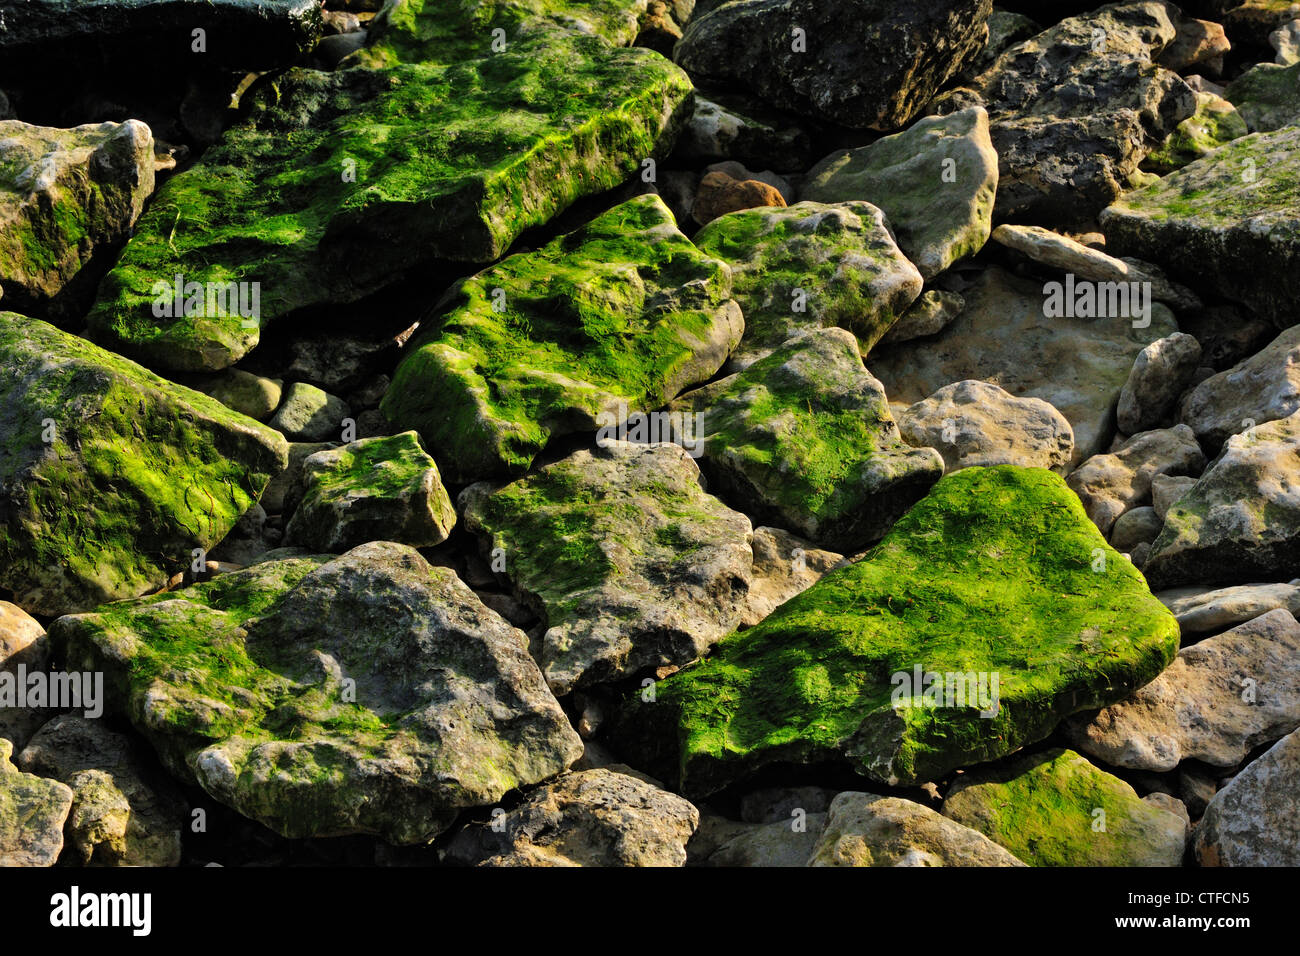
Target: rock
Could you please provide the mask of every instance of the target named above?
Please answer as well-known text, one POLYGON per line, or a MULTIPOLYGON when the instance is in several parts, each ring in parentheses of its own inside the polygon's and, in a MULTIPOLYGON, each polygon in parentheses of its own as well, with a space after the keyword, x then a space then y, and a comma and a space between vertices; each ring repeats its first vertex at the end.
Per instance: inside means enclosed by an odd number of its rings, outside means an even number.
POLYGON ((804 817, 761 824, 738 823, 718 817, 702 817, 700 828, 688 848, 689 865, 700 865, 714 867, 801 867, 807 864, 827 819, 826 812, 809 812, 804 817), (707 827, 714 832, 705 833, 707 827))
POLYGON ((831 807, 825 828, 809 861, 808 866, 948 866, 1013 867, 1026 865, 1012 854, 980 833, 952 821, 934 810, 909 800, 857 792, 845 792, 838 795, 831 807))
POLYGON ((972 771, 959 778, 947 795, 943 809, 944 815, 989 837, 1031 866, 1181 866, 1187 838, 1185 821, 1178 814, 1141 800, 1131 785, 1099 769, 1074 751, 1057 749, 1020 758, 1002 768, 972 771))
POLYGON ((699 185, 692 207, 692 216, 697 224, 704 225, 728 213, 758 207, 784 207, 786 202, 779 192, 771 185, 752 179, 738 180, 722 172, 714 171, 705 175, 699 185))
POLYGON ((328 73, 296 68, 250 90, 240 100, 247 114, 192 166, 163 184, 104 284, 87 322, 99 337, 162 368, 180 371, 216 370, 234 363, 256 345, 263 329, 302 309, 356 302, 407 273, 437 270, 438 263, 485 264, 499 259, 525 229, 542 225, 577 199, 619 186, 649 158, 665 156, 690 110, 691 85, 683 72, 651 50, 614 48, 636 36, 632 5, 577 5, 558 0, 538 0, 527 5, 453 6, 426 4, 372 21, 367 47, 348 60, 354 67, 328 73), (180 274, 186 283, 243 283, 241 308, 154 318, 150 282, 180 274), (494 29, 506 30, 507 48, 491 50, 494 29), (429 129, 457 129, 455 137, 428 137, 429 129))
POLYGON ((159 378, 131 362, 37 320, 0 311, 0 432, 0 585, 13 592, 13 601, 33 614, 56 615, 139 594, 163 585, 171 575, 191 562, 193 548, 209 549, 222 539, 285 461, 286 449, 282 437, 201 394, 159 378))
POLYGON ((1249 765, 1211 799, 1192 842, 1200 866, 1300 866, 1300 816, 1296 814, 1295 793, 1300 780, 1300 732, 1293 732, 1249 765))
POLYGON ((242 567, 255 563, 268 551, 280 545, 281 529, 269 527, 267 523, 268 516, 261 504, 254 504, 236 523, 233 529, 206 557, 205 564, 230 564, 242 567))
POLYGON ((999 386, 1014 396, 1044 399, 1070 422, 1074 437, 1074 463, 1105 450, 1113 424, 1113 409, 1137 354, 1149 343, 1178 330, 1172 315, 1161 304, 1151 306, 1149 326, 1137 327, 1128 319, 1047 318, 1045 310, 1048 295, 1042 284, 1016 279, 998 268, 988 268, 963 294, 967 304, 962 314, 933 339, 912 342, 870 356, 871 371, 881 381, 892 401, 914 404, 955 382, 976 378, 999 386))
POLYGON ((1176 617, 1183 635, 1201 635, 1220 631, 1254 619, 1276 609, 1285 609, 1294 615, 1300 615, 1300 579, 1289 583, 1257 583, 1210 590, 1200 587, 1183 587, 1160 592, 1156 595, 1176 617))
POLYGON ((988 23, 989 33, 988 43, 961 75, 964 81, 979 75, 992 65, 1002 53, 1011 47, 1042 32, 1042 27, 1031 18, 1021 13, 1003 10, 995 7, 989 17, 988 23))
POLYGON ((1290 0, 1214 0, 1216 10, 1226 5, 1229 9, 1222 16, 1224 25, 1230 36, 1237 38, 1238 42, 1259 48, 1266 47, 1268 34, 1278 26, 1300 15, 1300 6, 1290 0))
POLYGON ((1213 778, 1188 763, 1179 768, 1178 781, 1181 798, 1188 810, 1190 816, 1197 818, 1201 817, 1217 790, 1217 784, 1213 778))
POLYGON ((764 522, 788 528, 822 546, 842 551, 862 550, 877 541, 943 474, 942 460, 933 449, 906 446, 889 412, 883 387, 865 370, 854 335, 842 329, 816 329, 793 339, 739 373, 686 395, 668 407, 694 432, 682 443, 691 448, 702 448, 701 467, 714 490, 764 522))
POLYGON ((1191 824, 1191 819, 1188 809, 1182 801, 1172 795, 1161 792, 1153 792, 1142 797, 1142 801, 1153 807, 1175 814, 1184 821, 1185 833, 1190 834, 1191 824))
POLYGON ((965 301, 961 294, 939 290, 930 290, 923 293, 903 315, 894 323, 879 341, 883 347, 937 334, 953 321, 965 307, 965 301))
POLYGON ((491 804, 510 791, 557 775, 582 754, 581 744, 528 654, 526 636, 486 609, 450 569, 433 567, 408 546, 376 541, 339 556, 300 556, 269 560, 186 589, 113 606, 98 613, 62 617, 52 625, 51 638, 74 669, 104 670, 112 708, 123 712, 157 749, 168 769, 227 806, 289 838, 372 833, 393 844, 424 844, 450 826, 464 808, 491 804))
POLYGON ((909 407, 899 418, 899 428, 905 441, 917 448, 931 447, 939 451, 949 472, 968 467, 1005 464, 1045 468, 1065 473, 1074 448, 1072 429, 1064 417, 1048 403, 1036 398, 1016 398, 997 386, 977 380, 967 380, 944 387, 925 400, 909 407))
POLYGON ((715 162, 726 159, 733 159, 745 164, 782 170, 806 169, 813 161, 811 136, 798 125, 798 118, 764 108, 758 103, 732 108, 730 98, 718 103, 697 94, 693 113, 681 133, 674 155, 690 163, 715 162))
POLYGON ((492 554, 519 598, 547 623, 537 655, 552 691, 559 697, 578 687, 634 676, 647 669, 689 663, 735 626, 744 612, 753 563, 750 520, 705 493, 696 462, 680 446, 609 441, 592 452, 582 450, 496 491, 480 483, 465 490, 458 502, 466 528, 480 536, 485 554, 492 554))
POLYGON ((333 443, 319 442, 290 442, 288 446, 288 458, 286 466, 269 482, 261 499, 261 503, 267 512, 278 514, 282 512, 291 516, 302 496, 305 488, 305 482, 302 465, 306 458, 319 451, 337 446, 333 443))
POLYGON ((1300 121, 1300 92, 1296 89, 1300 80, 1300 63, 1285 67, 1263 63, 1248 71, 1228 85, 1224 95, 1236 108, 1251 132, 1268 132, 1279 131, 1300 121))
POLYGON ((764 824, 780 822, 789 827, 793 818, 801 811, 806 814, 822 814, 829 809, 838 791, 814 786, 770 787, 749 792, 740 799, 740 818, 747 823, 764 824))
POLYGON ((759 527, 754 529, 752 542, 753 556, 753 571, 744 612, 737 625, 745 627, 757 625, 783 603, 813 584, 829 571, 846 562, 842 555, 814 547, 809 543, 779 528, 759 527))
POLYGON ((686 845, 699 822, 699 812, 689 802, 633 776, 601 769, 566 774, 554 782, 538 788, 521 805, 498 819, 499 832, 490 825, 472 825, 457 835, 448 846, 448 857, 455 862, 495 866, 678 867, 687 861, 686 845))
POLYGON ((1180 332, 1151 343, 1139 353, 1128 379, 1121 391, 1117 411, 1117 423, 1121 432, 1131 435, 1157 428, 1168 423, 1171 412, 1201 363, 1201 347, 1194 337, 1180 332))
POLYGON ((307 383, 294 382, 285 389, 282 401, 268 424, 291 440, 303 442, 320 442, 341 434, 345 420, 351 415, 350 410, 343 400, 307 383))
POLYGON ((1113 524, 1109 537, 1111 546, 1122 553, 1128 553, 1140 543, 1150 544, 1158 535, 1163 525, 1163 520, 1152 507, 1145 506, 1132 509, 1119 516, 1113 524))
POLYGON ((1300 295, 1300 212, 1300 128, 1289 127, 1277 132, 1241 137, 1149 186, 1134 190, 1103 212, 1100 219, 1111 252, 1137 255, 1165 266, 1176 279, 1194 282, 1242 304, 1283 327, 1294 321, 1294 302, 1300 295))
POLYGON ((446 541, 456 521, 456 511, 442 483, 435 462, 424 451, 415 432, 406 432, 390 438, 363 439, 338 448, 319 451, 303 460, 304 494, 285 530, 285 543, 318 552, 341 553, 368 541, 392 541, 417 547, 431 547, 446 541))
MULTIPOLYGON (((43 626, 15 604, 0 600, 0 674, 12 675, 7 679, 17 682, 19 673, 31 674, 51 670, 50 647, 43 626)), ((53 713, 48 708, 18 707, 14 701, 0 706, 0 737, 9 740, 16 747, 23 747, 26 742, 53 713)))
MULTIPOLYGON (((109 254, 128 237, 154 187, 154 144, 151 130, 139 120, 57 129, 0 119, 0 247, 0 283, 7 308, 53 319, 77 319, 89 303, 102 272, 92 261, 109 254)), ((0 63, 4 62, 4 39, 0 37, 0 63)))
POLYGON ((643 195, 622 204, 535 252, 515 255, 459 285, 449 299, 453 307, 437 329, 409 346, 380 408, 396 428, 418 430, 446 480, 456 484, 524 472, 552 436, 597 429, 602 420, 624 421, 629 413, 657 408, 687 387, 712 377, 739 342, 744 324, 739 307, 731 299, 731 269, 697 250, 674 225, 672 215, 656 195, 643 195))
POLYGON ((1199 480, 1168 512, 1164 528, 1154 544, 1145 572, 1153 587, 1166 588, 1186 584, 1234 584, 1280 576, 1280 571, 1300 566, 1300 498, 1297 494, 1296 468, 1300 453, 1300 412, 1288 418, 1260 425, 1230 438, 1199 480))
POLYGON ((1068 476, 1067 483, 1080 497, 1089 516, 1104 534, 1108 534, 1116 519, 1125 512, 1145 502, 1150 497, 1152 477, 1159 474, 1196 475, 1205 467, 1205 458, 1190 429, 1183 424, 1172 428, 1142 432, 1127 439, 1115 453, 1093 456, 1068 476))
POLYGON ((893 130, 909 123, 942 86, 976 56, 985 43, 991 0, 935 0, 921 7, 901 6, 879 0, 734 0, 690 20, 673 56, 699 86, 740 89, 752 92, 777 107, 850 127, 893 130))
POLYGON ((1249 131, 1246 121, 1229 101, 1214 93, 1196 92, 1196 113, 1181 122, 1159 148, 1149 154, 1142 164, 1142 169, 1163 176, 1209 154, 1226 143, 1246 135, 1249 131))
POLYGON ((639 20, 639 32, 633 45, 651 48, 665 57, 671 58, 674 44, 681 39, 681 28, 673 18, 671 5, 660 0, 650 0, 639 20))
POLYGON ((878 207, 856 201, 828 205, 805 201, 788 208, 760 208, 720 217, 698 232, 693 241, 702 252, 728 263, 733 273, 733 292, 744 314, 745 334, 731 362, 740 369, 762 358, 800 331, 838 325, 856 334, 861 352, 866 354, 922 291, 922 277, 897 247, 878 207))
POLYGON ((904 132, 885 137, 866 147, 832 153, 808 171, 799 199, 828 203, 865 199, 883 209, 902 249, 928 282, 958 260, 976 254, 988 240, 992 226, 993 202, 998 184, 998 158, 989 137, 988 114, 981 108, 971 108, 948 116, 924 118, 904 132))
POLYGON ((1300 626, 1290 612, 1280 608, 1181 650, 1173 665, 1126 700, 1101 710, 1096 716, 1075 718, 1066 723, 1069 738, 1082 750, 1112 766, 1167 772, 1189 757, 1217 767, 1235 767, 1258 745, 1271 743, 1300 726, 1300 626))
POLYGON ((192 73, 213 69, 265 70, 288 64, 311 48, 323 29, 320 5, 312 0, 208 0, 200 6, 173 0, 147 0, 132 2, 87 2, 83 0, 0 0, 0 15, 7 13, 9 22, 0 38, 0 78, 20 77, 37 84, 59 76, 58 61, 79 63, 78 75, 104 78, 140 70, 142 61, 169 72, 192 73), (194 56, 192 30, 203 29, 206 46, 202 57, 194 56))
POLYGON ((1300 324, 1284 331, 1260 351, 1231 368, 1202 382, 1185 397, 1180 410, 1181 418, 1208 448, 1217 449, 1232 435, 1241 433, 1257 424, 1285 418, 1300 410, 1300 324))
POLYGON ((1158 474, 1152 477, 1151 486, 1151 494, 1154 512, 1162 525, 1171 507, 1196 484, 1196 479, 1189 476, 1177 476, 1165 474, 1158 474))
POLYGON ((1276 52, 1275 63, 1284 66, 1290 66, 1300 62, 1300 20, 1291 20, 1279 27, 1270 34, 1268 39, 1270 44, 1276 52))
POLYGON ((1224 56, 1230 51, 1231 45, 1221 24, 1188 17, 1177 22, 1176 38, 1160 54, 1157 61, 1161 66, 1182 74, 1194 68, 1201 68, 1216 76, 1222 74, 1224 56))
POLYGON ((707 796, 772 764, 847 764, 860 773, 892 785, 938 780, 954 768, 997 758, 1047 736, 1066 714, 1112 703, 1154 678, 1174 658, 1178 641, 1176 621, 1149 593, 1139 573, 1105 544, 1059 476, 1044 470, 1000 466, 966 469, 943 478, 863 560, 828 574, 755 627, 727 637, 702 661, 657 683, 653 701, 633 695, 609 722, 609 739, 637 764, 678 783, 687 796, 707 796))
POLYGON ((356 387, 381 368, 389 368, 399 358, 399 349, 393 336, 365 336, 342 334, 331 334, 325 337, 295 339, 289 346, 288 365, 283 374, 290 380, 307 382, 330 392, 346 392, 356 387))
POLYGON ((1117 3, 1063 21, 1036 36, 1010 48, 966 88, 951 92, 930 108, 942 112, 982 104, 989 112, 992 142, 1001 161, 995 215, 999 221, 1068 222, 1086 220, 1118 197, 1142 160, 1196 110, 1194 93, 1178 75, 1152 62, 1176 38, 1175 9, 1166 3, 1117 3))
POLYGON ((1194 293, 1184 287, 1168 282, 1156 267, 1133 260, 1118 259, 1098 249, 1091 248, 1070 238, 1041 227, 1003 224, 993 232, 992 238, 1002 245, 1017 251, 1038 263, 1094 282, 1143 283, 1150 284, 1150 297, 1180 310, 1195 310, 1202 307, 1202 303, 1194 293))
POLYGON ((73 789, 73 801, 67 828, 71 861, 80 866, 178 866, 182 852, 182 824, 187 819, 186 806, 178 789, 165 780, 152 780, 130 738, 105 728, 101 722, 65 714, 48 722, 31 740, 15 762, 23 771, 60 781, 73 789))
POLYGON ((283 385, 282 380, 266 378, 235 368, 228 368, 219 373, 196 382, 194 387, 239 413, 260 421, 265 421, 281 404, 283 385))
POLYGON ((794 202, 794 191, 788 179, 770 170, 752 171, 741 163, 734 160, 725 160, 711 164, 704 169, 703 174, 719 172, 739 181, 753 180, 771 187, 779 193, 787 206, 794 202))
POLYGON ((46 867, 55 865, 64 844, 63 828, 73 801, 73 791, 62 783, 22 772, 12 763, 13 743, 0 737, 0 867, 46 867))

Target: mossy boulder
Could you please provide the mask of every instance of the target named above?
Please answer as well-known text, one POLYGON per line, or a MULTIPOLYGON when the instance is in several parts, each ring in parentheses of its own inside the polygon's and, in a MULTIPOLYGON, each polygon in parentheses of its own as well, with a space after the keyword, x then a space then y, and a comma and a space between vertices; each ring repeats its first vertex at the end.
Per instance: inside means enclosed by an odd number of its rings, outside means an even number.
POLYGON ((702 467, 715 491, 760 520, 795 531, 820 545, 847 552, 859 551, 872 544, 943 475, 943 460, 935 449, 908 447, 891 415, 883 387, 864 367, 855 337, 844 329, 817 329, 794 338, 739 373, 681 397, 669 409, 699 416, 700 433, 685 438, 703 443, 702 467))
POLYGON ((602 420, 623 420, 629 412, 650 411, 717 372, 739 341, 744 326, 740 310, 731 297, 732 278, 729 266, 698 251, 677 228, 671 213, 657 195, 645 195, 623 203, 534 252, 516 255, 461 283, 451 296, 451 310, 433 331, 410 346, 380 406, 397 428, 417 430, 450 482, 522 474, 553 436, 596 430, 602 420))
POLYGON ((610 441, 593 452, 582 450, 498 490, 481 483, 463 491, 460 503, 466 527, 480 536, 485 554, 547 625, 536 653, 552 689, 560 696, 579 686, 633 676, 653 668, 682 665, 696 658, 737 625, 745 610, 753 564, 751 521, 706 493, 696 462, 678 445, 610 441))
POLYGON ((1181 866, 1188 831, 1183 817, 1142 800, 1128 783, 1101 770, 1073 751, 1058 749, 1025 757, 997 770, 974 771, 960 777, 944 801, 943 815, 988 837, 1031 866, 1181 866))
POLYGON ((928 282, 954 262, 977 253, 989 239, 998 180, 998 156, 991 141, 987 111, 977 106, 941 117, 925 117, 907 130, 858 149, 838 151, 823 159, 809 171, 799 194, 801 199, 828 203, 864 199, 883 209, 902 249, 928 282))
POLYGON ((146 125, 136 120, 58 129, 0 120, 0 256, 0 286, 8 308, 52 318, 70 319, 88 305, 103 270, 91 267, 94 256, 110 253, 115 245, 125 241, 154 188, 153 135, 146 125))
POLYGON ((489 611, 448 568, 432 567, 411 547, 376 541, 340 556, 278 557, 186 589, 59 618, 50 635, 71 668, 103 671, 110 709, 123 713, 157 750, 169 769, 224 804, 290 838, 366 833, 400 844, 428 842, 449 826, 463 808, 493 803, 507 792, 555 776, 580 756, 583 748, 527 652, 527 637, 489 611))
POLYGON ((414 431, 390 437, 365 439, 337 448, 316 452, 303 461, 304 494, 285 530, 285 544, 323 552, 341 552, 371 540, 393 541, 418 547, 432 547, 445 541, 456 521, 456 513, 433 460, 424 452, 414 431))
POLYGON ((721 640, 710 656, 658 683, 652 702, 645 693, 626 703, 613 728, 615 741, 655 774, 678 780, 687 796, 711 794, 770 765, 837 762, 877 780, 909 784, 938 779, 952 770, 1000 757, 1048 735, 1068 714, 1118 701, 1162 672, 1179 648, 1177 621, 1149 592, 1139 571, 1106 544, 1060 477, 1047 470, 1000 466, 965 469, 943 478, 862 561, 830 573, 754 627, 721 640))
POLYGON ((1236 108, 1251 132, 1271 132, 1300 122, 1300 64, 1283 66, 1261 62, 1228 85, 1225 96, 1236 108))
POLYGON ((1207 156, 1150 185, 1130 192, 1103 212, 1099 220, 1107 238, 1107 248, 1113 255, 1132 255, 1163 265, 1178 279, 1212 289, 1284 327, 1295 323, 1294 303, 1300 296, 1300 126, 1288 126, 1274 132, 1253 134, 1233 140, 1207 156))
POLYGON ((40 321, 0 311, 0 535, 0 585, 13 591, 15 602, 32 613, 56 615, 138 595, 163 585, 172 574, 191 563, 193 549, 212 549, 255 502, 271 477, 285 466, 288 448, 282 436, 200 393, 169 382, 126 360, 40 321))
POLYGON ((658 55, 644 49, 616 49, 601 37, 547 28, 510 37, 503 52, 492 53, 492 31, 450 15, 446 48, 431 42, 428 61, 326 72, 296 69, 262 83, 244 96, 249 114, 191 167, 164 184, 102 287, 88 321, 96 336, 160 368, 207 371, 231 365, 256 345, 263 328, 303 308, 353 302, 395 280, 403 270, 445 262, 483 264, 498 259, 525 228, 542 225, 576 199, 620 185, 646 159, 664 154, 690 111, 692 90, 685 74, 658 55), (175 307, 165 289, 178 275, 197 290, 247 283, 238 311, 203 296, 175 307))
POLYGON ((713 220, 696 234, 693 241, 700 250, 730 264, 733 273, 733 292, 744 314, 745 333, 733 363, 742 367, 766 355, 796 332, 830 326, 846 327, 858 337, 865 355, 922 292, 922 277, 895 244, 881 210, 867 202, 830 203, 802 202, 787 208, 764 207, 733 212, 713 220))
MULTIPOLYGON (((1142 169, 1165 175, 1209 154, 1220 146, 1249 133, 1247 122, 1230 101, 1212 93, 1196 92, 1197 107, 1194 115, 1182 121, 1159 148, 1148 155, 1142 165, 1142 169)), ((1300 112, 1300 101, 1296 108, 1300 112)))
POLYGON ((0 867, 46 867, 55 865, 64 844, 63 828, 73 801, 73 791, 63 783, 20 771, 12 762, 13 745, 8 739, 0 738, 0 867))

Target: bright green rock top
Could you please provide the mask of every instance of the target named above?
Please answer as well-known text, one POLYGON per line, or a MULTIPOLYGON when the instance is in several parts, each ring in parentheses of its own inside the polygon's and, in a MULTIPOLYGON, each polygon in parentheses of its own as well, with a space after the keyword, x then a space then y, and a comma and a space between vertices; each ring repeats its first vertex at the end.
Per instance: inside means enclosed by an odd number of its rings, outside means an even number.
POLYGON ((287 462, 287 445, 281 435, 200 393, 166 381, 127 360, 40 321, 0 311, 0 557, 0 586, 13 590, 17 602, 31 613, 56 615, 139 594, 165 584, 169 576, 190 563, 193 548, 210 549, 224 537, 287 462))
POLYGON ((1065 715, 1120 700, 1158 675, 1175 656, 1180 638, 1176 620, 1150 593, 1140 573, 1105 542, 1060 477, 1046 470, 1000 466, 966 469, 945 477, 864 560, 835 572, 780 607, 760 625, 722 640, 711 656, 660 682, 654 703, 639 696, 620 713, 614 733, 659 773, 678 778, 684 794, 711 794, 771 763, 846 762, 857 771, 882 781, 914 783, 937 779, 949 771, 1001 756, 1048 735, 1065 715), (929 707, 920 687, 895 682, 917 669, 986 678, 984 699, 961 707, 956 694, 929 707), (997 714, 981 718, 981 706, 997 714))
POLYGON ((550 25, 493 52, 491 30, 452 16, 437 27, 462 44, 429 41, 429 56, 448 58, 326 73, 298 68, 261 84, 245 100, 250 112, 193 166, 164 184, 104 284, 88 322, 97 338, 160 368, 190 371, 226 368, 256 346, 263 327, 303 308, 352 302, 396 280, 404 269, 441 262, 486 263, 500 257, 525 228, 542 225, 576 199, 614 187, 638 169, 644 159, 667 152, 691 107, 692 87, 684 72, 648 49, 617 49, 600 36, 550 25), (187 283, 259 283, 259 307, 253 316, 209 306, 162 316, 156 283, 174 284, 177 274, 187 283))
POLYGON ((657 195, 643 195, 620 205, 535 252, 516 255, 460 284, 440 328, 416 342, 398 368, 380 408, 398 428, 418 430, 445 477, 454 483, 524 472, 552 436, 597 429, 600 415, 650 411, 718 371, 738 342, 744 326, 739 308, 730 298, 732 279, 728 266, 703 254, 677 229, 672 214, 657 195))

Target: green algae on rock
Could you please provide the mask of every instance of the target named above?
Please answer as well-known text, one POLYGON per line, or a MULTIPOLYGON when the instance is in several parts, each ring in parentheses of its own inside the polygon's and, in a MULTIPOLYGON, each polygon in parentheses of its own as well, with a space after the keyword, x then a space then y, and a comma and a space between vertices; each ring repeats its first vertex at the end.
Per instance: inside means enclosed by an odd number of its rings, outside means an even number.
POLYGON ((88 323, 98 338, 157 367, 185 371, 215 370, 232 364, 256 345, 262 328, 304 307, 353 302, 393 281, 402 270, 437 262, 486 263, 499 257, 526 228, 542 225, 578 198, 618 186, 647 159, 666 152, 691 110, 692 89, 685 74, 658 55, 644 49, 616 49, 600 38, 552 31, 475 59, 400 64, 382 69, 351 69, 328 73, 298 69, 262 83, 246 96, 251 113, 190 167, 162 187, 102 287, 88 323), (257 282, 257 308, 174 307, 159 290, 177 277, 198 290, 257 282))
POLYGON ((454 507, 442 483, 434 461, 424 452, 414 431, 394 436, 360 440, 336 449, 321 450, 303 461, 305 492, 285 530, 285 544, 323 552, 340 552, 371 540, 386 540, 419 547, 432 547, 446 540, 457 519, 454 507))
POLYGON ((518 254, 461 283, 452 295, 452 308, 435 331, 409 346, 380 407, 396 427, 417 430, 448 480, 458 483, 524 472, 552 436, 596 430, 602 420, 621 421, 631 412, 648 412, 717 372, 742 337, 743 317, 731 294, 732 279, 729 266, 702 253, 677 229, 672 214, 657 195, 643 195, 622 204, 535 252, 518 254))
POLYGON ((732 365, 744 366, 762 357, 798 331, 829 326, 846 327, 858 337, 865 355, 922 292, 922 276, 897 247, 881 211, 867 202, 834 203, 803 202, 791 207, 762 207, 729 213, 713 220, 692 238, 701 251, 729 263, 733 273, 733 292, 744 314, 745 333, 732 365))
POLYGON ((154 152, 152 131, 139 121, 85 125, 69 129, 55 129, 9 120, 0 122, 0 285, 8 308, 52 318, 66 318, 85 308, 94 292, 98 271, 86 268, 97 253, 102 254, 127 238, 154 186, 154 152))
POLYGON ((1252 132, 1272 132, 1300 121, 1300 64, 1285 66, 1261 62, 1228 85, 1225 96, 1236 108, 1252 132))
POLYGON ((1100 221, 1111 255, 1135 255, 1163 266, 1176 278, 1212 289, 1284 327, 1295 323, 1294 303, 1300 298, 1300 127, 1288 126, 1274 132, 1242 136, 1153 184, 1128 193, 1101 214, 1100 221))
POLYGON ((801 199, 829 202, 863 199, 882 208, 898 240, 898 244, 928 282, 957 260, 977 254, 990 237, 998 178, 998 157, 990 138, 988 115, 984 108, 974 107, 940 117, 926 117, 905 131, 881 139, 863 148, 839 151, 826 157, 809 171, 799 194, 801 199))
POLYGON ((411 547, 376 541, 340 556, 276 557, 193 587, 59 618, 50 635, 73 669, 103 670, 109 707, 125 716, 153 744, 169 769, 234 809, 289 838, 371 833, 397 844, 426 843, 448 827, 463 808, 492 804, 505 793, 559 774, 581 755, 582 746, 527 652, 527 636, 487 610, 449 568, 432 567, 411 547))
POLYGON ((891 416, 883 386, 864 368, 855 336, 841 328, 812 330, 791 340, 739 373, 681 397, 670 409, 700 414, 701 434, 687 437, 703 442, 702 466, 715 490, 765 522, 793 530, 819 544, 842 551, 859 551, 873 543, 943 475, 943 460, 935 449, 908 447, 891 416))
POLYGON ((537 655, 552 690, 560 696, 579 686, 628 677, 651 668, 682 665, 702 655, 712 643, 736 627, 745 611, 753 573, 752 528, 747 516, 731 510, 703 490, 699 468, 680 445, 609 441, 592 452, 582 450, 500 489, 477 483, 464 491, 459 502, 467 528, 477 533, 518 594, 547 624, 537 655))
POLYGON ((1176 814, 1142 800, 1128 783, 1101 770, 1073 751, 1061 749, 1024 757, 1005 768, 973 771, 962 776, 945 798, 944 815, 987 836, 1030 866, 1181 866, 1187 839, 1186 821, 1176 814))
POLYGON ((282 436, 204 395, 160 378, 137 365, 40 321, 0 311, 0 507, 0 585, 13 591, 16 602, 33 613, 56 615, 138 595, 166 583, 169 576, 191 562, 193 549, 212 549, 256 501, 270 478, 287 463, 287 446, 282 436))
POLYGON ((769 765, 837 761, 882 782, 917 783, 937 779, 951 770, 1000 757, 1047 736, 1067 715, 1118 701, 1162 672, 1177 652, 1179 636, 1176 620, 1149 592, 1140 573, 1104 541, 1060 477, 1046 470, 999 466, 965 469, 943 478, 862 561, 833 572, 780 607, 760 625, 720 640, 709 657, 659 682, 651 702, 644 694, 626 703, 615 719, 613 739, 654 773, 677 781, 687 796, 707 796, 769 765), (914 685, 918 668, 927 687, 914 685))
POLYGON ((1233 105, 1222 97, 1211 93, 1196 92, 1197 109, 1194 115, 1182 121, 1159 148, 1148 155, 1142 164, 1142 169, 1164 175, 1207 155, 1220 146, 1249 133, 1246 121, 1233 105))

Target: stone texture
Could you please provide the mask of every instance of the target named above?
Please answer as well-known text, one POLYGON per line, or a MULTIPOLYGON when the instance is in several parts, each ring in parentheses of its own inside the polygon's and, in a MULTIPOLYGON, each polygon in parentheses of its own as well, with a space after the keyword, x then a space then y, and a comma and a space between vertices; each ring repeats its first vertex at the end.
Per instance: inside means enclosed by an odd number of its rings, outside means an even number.
POLYGON ((12 763, 13 745, 9 740, 0 738, 0 867, 49 867, 57 861, 64 844, 63 826, 73 803, 73 791, 62 783, 22 772, 12 763))
POLYGON ((1197 586, 1177 588, 1159 592, 1155 595, 1174 613, 1184 636, 1207 634, 1227 629, 1251 620, 1278 608, 1287 610, 1294 615, 1300 614, 1300 578, 1288 583, 1257 583, 1210 590, 1197 586))
POLYGON ((1258 424, 1285 418, 1300 410, 1300 324, 1284 331, 1265 347, 1236 365, 1203 381, 1187 395, 1180 408, 1181 420, 1190 426, 1207 448, 1216 450, 1232 435, 1240 433, 1258 424))
POLYGON ((1300 781, 1300 730, 1290 734, 1249 765, 1212 798, 1196 830, 1193 843, 1197 861, 1202 866, 1277 866, 1294 867, 1300 864, 1300 815, 1296 811, 1295 794, 1300 781))

